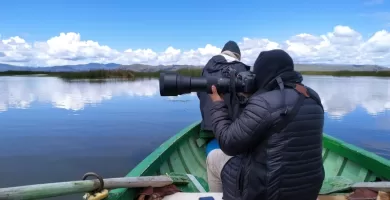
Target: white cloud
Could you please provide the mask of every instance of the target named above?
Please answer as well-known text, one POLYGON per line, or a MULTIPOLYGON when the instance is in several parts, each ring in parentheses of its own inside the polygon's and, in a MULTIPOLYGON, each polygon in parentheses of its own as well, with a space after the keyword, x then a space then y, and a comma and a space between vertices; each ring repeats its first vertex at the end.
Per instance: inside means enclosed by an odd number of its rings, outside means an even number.
MULTIPOLYGON (((8 38, 0 41, 0 63, 4 63, 31 66, 46 66, 72 64, 78 64, 91 62, 129 64, 139 63, 156 65, 183 64, 202 65, 206 63, 210 57, 220 52, 222 48, 207 44, 201 48, 187 50, 177 49, 171 46, 162 52, 156 52, 151 49, 152 47, 144 49, 128 49, 122 52, 117 50, 90 40, 84 40, 77 32, 62 33, 45 41, 29 42, 18 36, 8 38)), ((250 38, 244 37, 241 41, 237 41, 241 49, 243 62, 252 65, 257 56, 261 51, 278 48, 282 48, 289 52, 296 61, 300 63, 316 63, 371 64, 378 64, 390 66, 390 32, 383 30, 379 30, 369 38, 365 38, 358 32, 347 26, 337 25, 332 31, 319 35, 315 35, 308 33, 302 33, 291 37, 281 42, 272 41, 266 38, 250 38)))
MULTIPOLYGON (((99 104, 116 96, 147 97, 154 97, 159 96, 159 84, 158 80, 149 80, 130 82, 107 82, 102 84, 86 82, 68 83, 57 78, 45 77, 0 77, 0 112, 5 111, 9 108, 15 108, 22 109, 29 108, 33 102, 39 102, 48 103, 57 108, 72 110, 82 110, 86 106, 99 104)), ((390 109, 390 80, 386 79, 362 77, 349 78, 343 77, 317 76, 304 76, 304 83, 318 92, 322 100, 326 112, 333 118, 340 118, 353 111, 358 107, 362 107, 372 116, 390 109)), ((194 102, 191 109, 198 109, 198 100, 195 92, 188 95, 183 95, 175 97, 159 97, 165 100, 184 101, 190 101, 194 102)))

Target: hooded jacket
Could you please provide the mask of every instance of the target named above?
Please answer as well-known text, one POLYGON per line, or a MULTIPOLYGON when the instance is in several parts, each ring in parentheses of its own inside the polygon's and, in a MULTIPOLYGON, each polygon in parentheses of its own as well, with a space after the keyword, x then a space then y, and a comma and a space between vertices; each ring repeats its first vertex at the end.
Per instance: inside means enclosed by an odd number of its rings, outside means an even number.
MULTIPOLYGON (((250 67, 241 62, 237 59, 231 55, 234 55, 231 51, 227 50, 222 53, 218 55, 212 57, 205 66, 202 71, 202 77, 222 77, 222 71, 227 68, 230 67, 236 70, 237 72, 248 71, 250 67)), ((198 92, 197 95, 200 101, 200 109, 202 118, 201 127, 202 130, 212 131, 212 127, 210 117, 210 110, 212 102, 209 96, 206 92, 198 92)), ((232 105, 230 101, 230 94, 224 94, 224 99, 228 107, 229 116, 233 116, 233 113, 237 113, 239 109, 239 105, 232 105)))
POLYGON ((324 179, 324 172, 322 160, 322 133, 324 122, 324 113, 320 98, 316 92, 308 87, 306 91, 302 85, 302 77, 299 73, 294 71, 293 61, 287 53, 281 50, 274 50, 261 53, 255 62, 253 70, 256 75, 256 83, 259 90, 249 98, 246 106, 236 120, 229 119, 228 108, 223 101, 213 103, 211 110, 211 117, 214 134, 223 152, 228 155, 233 156, 224 167, 221 173, 224 200, 282 200, 287 199, 316 200, 324 179), (283 119, 293 113, 294 106, 297 110, 296 115, 288 122, 283 119), (283 122, 287 122, 286 126, 279 126, 279 130, 275 127, 283 122), (295 106, 299 101, 301 106, 295 106))

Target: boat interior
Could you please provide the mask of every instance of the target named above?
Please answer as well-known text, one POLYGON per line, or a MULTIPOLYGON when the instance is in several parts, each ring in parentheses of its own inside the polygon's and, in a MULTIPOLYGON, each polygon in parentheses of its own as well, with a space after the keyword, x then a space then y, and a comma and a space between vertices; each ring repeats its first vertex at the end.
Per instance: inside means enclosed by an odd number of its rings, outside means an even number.
MULTIPOLYGON (((163 200, 188 199, 199 199, 199 197, 208 197, 212 196, 214 200, 222 199, 222 194, 218 193, 208 193, 209 190, 207 182, 206 162, 206 143, 215 136, 201 132, 198 123, 194 123, 166 141, 139 164, 126 176, 152 176, 169 174, 170 175, 187 176, 190 181, 188 184, 176 185, 182 191, 172 195, 166 196, 163 200)), ((369 158, 373 155, 365 155, 370 152, 362 152, 354 146, 349 146, 343 142, 329 136, 324 137, 323 161, 325 170, 325 180, 318 198, 320 200, 341 200, 348 194, 352 192, 351 185, 357 182, 369 182, 389 180, 390 174, 387 174, 390 170, 389 166, 384 166, 384 162, 390 163, 377 158, 369 158), (374 170, 368 170, 370 165, 374 170)), ((120 194, 133 193, 129 196, 137 196, 138 191, 117 189, 110 191, 111 195, 120 194)))

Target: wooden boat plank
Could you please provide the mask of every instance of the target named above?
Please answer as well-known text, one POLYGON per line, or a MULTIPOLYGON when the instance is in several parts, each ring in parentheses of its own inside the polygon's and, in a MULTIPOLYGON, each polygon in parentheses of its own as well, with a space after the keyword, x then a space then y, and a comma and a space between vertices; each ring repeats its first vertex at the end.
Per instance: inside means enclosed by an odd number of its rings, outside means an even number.
POLYGON ((182 158, 182 160, 185 160, 186 166, 187 167, 190 174, 202 174, 202 173, 204 170, 203 166, 201 166, 197 160, 192 152, 191 148, 188 148, 188 143, 184 143, 186 144, 179 147, 179 154, 182 158))
POLYGON ((179 155, 177 150, 173 152, 169 158, 169 162, 168 163, 173 170, 173 171, 177 173, 181 173, 184 174, 189 173, 185 168, 185 162, 181 160, 180 156, 179 155))
POLYGON ((173 170, 169 167, 168 162, 169 161, 166 161, 162 163, 160 169, 160 173, 164 174, 173 172, 173 170))
POLYGON ((341 176, 352 180, 356 182, 371 181, 375 180, 376 176, 368 176, 372 174, 368 171, 368 170, 353 162, 344 157, 339 155, 332 151, 328 151, 325 157, 323 157, 323 164, 325 169, 325 173, 326 177, 330 177, 341 176))
MULTIPOLYGON (((186 193, 182 192, 184 193, 178 193, 171 195, 167 196, 162 200, 180 200, 184 199, 189 200, 198 200, 200 196, 201 197, 204 197, 211 196, 216 200, 222 200, 222 193, 186 193)), ((347 195, 319 195, 317 199, 318 200, 348 200, 347 195)))
POLYGON ((214 200, 223 200, 222 197, 223 197, 222 193, 195 193, 179 192, 181 193, 176 193, 172 195, 169 195, 163 198, 162 200, 199 200, 200 197, 210 197, 210 196, 214 198, 214 200))
MULTIPOLYGON (((0 188, 0 199, 38 199, 54 197, 71 194, 77 193, 88 192, 99 188, 100 184, 98 180, 94 179, 95 180, 85 180, 39 184, 23 186, 3 188, 0 188)), ((135 188, 152 186, 155 187, 160 187, 169 185, 175 183, 179 185, 184 185, 188 184, 191 180, 189 177, 181 175, 182 176, 146 176, 130 177, 112 178, 104 179, 104 189, 121 188, 135 188)))
POLYGON ((193 151, 195 156, 199 163, 201 163, 204 169, 206 169, 206 163, 205 165, 206 155, 203 153, 202 153, 199 151, 200 149, 205 150, 205 147, 201 148, 198 148, 196 144, 195 139, 192 139, 188 141, 189 147, 193 151))
POLYGON ((339 162, 338 166, 337 163, 338 160, 344 158, 340 156, 333 152, 330 151, 326 154, 327 156, 323 158, 323 163, 325 170, 326 168, 326 174, 325 172, 326 177, 332 177, 337 176, 338 173, 344 169, 341 169, 341 164, 343 164, 339 162))
POLYGON ((360 183, 354 183, 356 184, 352 185, 352 188, 364 188, 376 191, 390 192, 390 182, 362 182, 360 183))

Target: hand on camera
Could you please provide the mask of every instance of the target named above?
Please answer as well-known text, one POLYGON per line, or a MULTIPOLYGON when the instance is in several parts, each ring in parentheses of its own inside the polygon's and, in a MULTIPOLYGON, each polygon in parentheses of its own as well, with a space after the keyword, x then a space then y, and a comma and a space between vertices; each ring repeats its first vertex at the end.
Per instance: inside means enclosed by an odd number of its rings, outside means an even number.
POLYGON ((219 101, 223 101, 222 97, 218 94, 216 87, 213 85, 211 87, 212 93, 209 95, 212 101, 215 102, 219 101))

